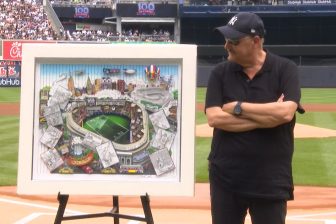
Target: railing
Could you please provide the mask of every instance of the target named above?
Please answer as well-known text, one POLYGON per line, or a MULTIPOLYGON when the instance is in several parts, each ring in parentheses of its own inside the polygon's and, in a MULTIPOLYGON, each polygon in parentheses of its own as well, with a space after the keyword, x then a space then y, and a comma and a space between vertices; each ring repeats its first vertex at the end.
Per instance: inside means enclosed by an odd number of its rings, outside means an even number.
POLYGON ((70 6, 78 5, 92 7, 111 7, 114 3, 115 5, 115 0, 55 0, 50 2, 52 3, 50 4, 57 6, 67 6, 72 7, 70 6))
POLYGON ((174 35, 154 35, 149 34, 131 35, 108 35, 104 34, 100 35, 95 34, 95 39, 90 38, 93 36, 86 36, 86 35, 82 33, 77 33, 79 34, 68 34, 71 35, 68 40, 73 41, 88 41, 109 42, 156 42, 173 43, 175 42, 174 37, 174 35))
POLYGON ((44 0, 44 2, 43 7, 54 30, 58 35, 62 35, 60 34, 64 31, 64 27, 63 26, 51 5, 49 0, 44 0))

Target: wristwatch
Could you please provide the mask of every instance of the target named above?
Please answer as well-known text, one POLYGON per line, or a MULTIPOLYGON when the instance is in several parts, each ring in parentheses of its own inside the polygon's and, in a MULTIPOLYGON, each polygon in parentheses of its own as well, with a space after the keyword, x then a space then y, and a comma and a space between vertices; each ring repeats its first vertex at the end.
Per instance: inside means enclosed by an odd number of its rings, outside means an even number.
POLYGON ((233 110, 234 115, 238 116, 241 115, 242 111, 241 104, 243 103, 240 101, 238 101, 233 110))

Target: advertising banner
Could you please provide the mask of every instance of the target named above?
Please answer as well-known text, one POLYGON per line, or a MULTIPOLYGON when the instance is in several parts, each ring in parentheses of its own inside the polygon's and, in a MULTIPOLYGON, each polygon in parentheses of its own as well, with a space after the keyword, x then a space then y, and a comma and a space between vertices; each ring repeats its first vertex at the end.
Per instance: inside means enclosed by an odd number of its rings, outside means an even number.
POLYGON ((0 56, 2 59, 2 51, 3 53, 2 48, 2 40, 0 40, 0 56))
POLYGON ((91 29, 91 25, 90 24, 76 23, 76 30, 90 30, 91 29))
POLYGON ((21 62, 19 61, 10 61, 0 60, 0 87, 16 87, 21 85, 21 62))
POLYGON ((43 41, 25 40, 4 40, 3 43, 2 47, 3 49, 3 60, 21 61, 22 53, 22 44, 27 43, 55 43, 55 41, 43 41))
POLYGON ((0 88, 3 87, 17 87, 21 86, 21 79, 19 78, 0 78, 0 88))
POLYGON ((118 4, 117 7, 117 15, 121 17, 177 17, 177 5, 171 4, 157 4, 150 2, 140 2, 136 4, 118 4))
POLYGON ((75 18, 94 19, 103 19, 106 17, 110 17, 112 16, 112 12, 111 8, 96 8, 84 6, 69 7, 55 6, 53 8, 58 17, 61 18, 71 19, 75 18))
POLYGON ((74 18, 89 18, 90 16, 90 11, 89 7, 78 6, 74 8, 75 10, 74 18))

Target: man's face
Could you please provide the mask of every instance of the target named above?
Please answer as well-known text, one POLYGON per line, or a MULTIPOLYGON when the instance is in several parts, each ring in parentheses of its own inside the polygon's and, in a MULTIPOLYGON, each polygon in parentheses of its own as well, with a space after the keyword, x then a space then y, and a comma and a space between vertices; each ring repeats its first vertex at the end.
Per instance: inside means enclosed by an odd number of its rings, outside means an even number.
POLYGON ((243 65, 249 61, 250 61, 253 56, 254 46, 254 37, 250 36, 247 36, 240 39, 235 40, 225 39, 226 41, 224 48, 227 50, 228 54, 228 60, 231 61, 235 62, 239 64, 243 65))

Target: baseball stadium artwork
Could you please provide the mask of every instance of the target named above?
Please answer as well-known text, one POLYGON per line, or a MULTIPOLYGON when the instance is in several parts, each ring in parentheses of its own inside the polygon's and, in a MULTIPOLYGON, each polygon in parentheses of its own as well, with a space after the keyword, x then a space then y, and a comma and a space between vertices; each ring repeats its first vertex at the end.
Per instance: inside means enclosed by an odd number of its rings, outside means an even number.
POLYGON ((86 194, 112 194, 131 195, 147 193, 157 195, 192 195, 194 191, 194 136, 196 47, 192 45, 128 45, 78 44, 32 45, 28 44, 23 47, 23 59, 21 100, 18 193, 27 194, 55 194, 59 193, 86 194), (175 55, 177 51, 182 53, 175 55))

